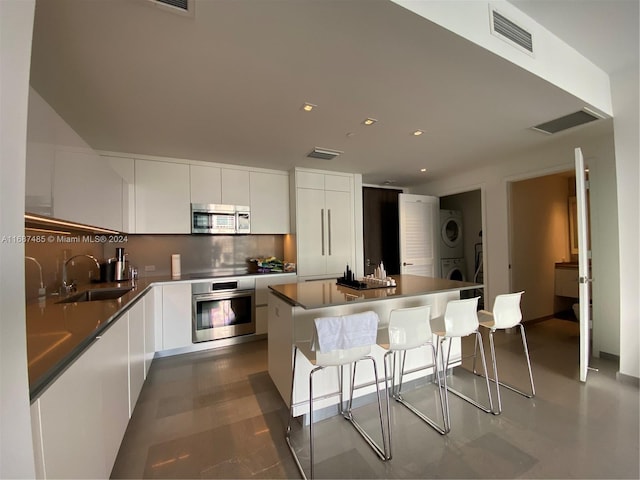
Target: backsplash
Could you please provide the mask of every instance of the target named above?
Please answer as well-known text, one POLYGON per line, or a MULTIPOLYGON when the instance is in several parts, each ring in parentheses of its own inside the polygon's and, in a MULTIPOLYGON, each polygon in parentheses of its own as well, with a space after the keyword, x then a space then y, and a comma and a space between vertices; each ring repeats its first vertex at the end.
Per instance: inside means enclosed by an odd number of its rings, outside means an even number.
MULTIPOLYGON (((181 270, 183 275, 232 269, 248 271, 248 258, 273 256, 283 259, 286 235, 125 235, 126 241, 115 243, 89 242, 96 236, 83 233, 74 233, 70 236, 49 236, 56 240, 39 243, 29 242, 25 244, 25 255, 36 259, 42 268, 42 280, 48 294, 59 290, 62 278, 62 266, 65 261, 75 255, 86 254, 94 256, 99 261, 114 257, 116 247, 123 247, 131 265, 138 269, 139 277, 171 275, 171 255, 176 253, 181 255, 181 270)), ((99 272, 90 259, 82 258, 68 265, 69 278, 73 278, 80 285, 99 278, 99 272)), ((25 288, 27 300, 37 298, 40 285, 40 272, 35 262, 25 259, 25 288)), ((27 230, 27 234, 36 235, 39 233, 27 230)))
POLYGON ((282 259, 284 249, 283 244, 283 235, 128 235, 127 242, 119 243, 105 244, 104 253, 107 258, 115 256, 115 248, 124 247, 131 265, 137 267, 140 277, 171 274, 171 254, 181 254, 181 274, 200 273, 223 269, 248 269, 247 259, 262 256, 275 256, 282 259))

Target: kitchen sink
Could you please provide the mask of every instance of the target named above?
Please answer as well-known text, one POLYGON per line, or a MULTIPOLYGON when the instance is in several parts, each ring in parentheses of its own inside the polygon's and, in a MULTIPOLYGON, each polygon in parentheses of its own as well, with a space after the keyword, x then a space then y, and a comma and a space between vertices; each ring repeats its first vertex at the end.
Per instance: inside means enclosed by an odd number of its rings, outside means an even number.
POLYGON ((55 303, 65 303, 86 302, 117 299, 133 289, 130 287, 125 287, 123 288, 102 288, 89 290, 75 294, 55 303))

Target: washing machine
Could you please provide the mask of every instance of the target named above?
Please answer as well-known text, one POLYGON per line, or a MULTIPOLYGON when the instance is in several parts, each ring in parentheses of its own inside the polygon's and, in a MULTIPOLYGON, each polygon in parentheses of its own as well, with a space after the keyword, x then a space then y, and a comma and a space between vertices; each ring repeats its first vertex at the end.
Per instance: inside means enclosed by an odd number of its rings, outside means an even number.
POLYGON ((454 210, 440 210, 440 259, 460 258, 464 258, 463 243, 463 227, 462 212, 454 210))
POLYGON ((441 259, 441 275, 443 279, 462 281, 466 281, 466 264, 464 258, 452 258, 448 259, 441 259))

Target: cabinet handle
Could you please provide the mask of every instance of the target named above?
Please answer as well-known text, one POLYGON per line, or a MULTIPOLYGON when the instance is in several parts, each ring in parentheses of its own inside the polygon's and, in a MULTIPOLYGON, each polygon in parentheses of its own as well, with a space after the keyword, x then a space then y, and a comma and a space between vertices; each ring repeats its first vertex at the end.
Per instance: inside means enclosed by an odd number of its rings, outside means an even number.
POLYGON ((324 209, 321 209, 321 253, 324 257, 325 253, 325 236, 324 232, 325 228, 324 221, 324 209))
POLYGON ((413 265, 413 263, 411 263, 403 262, 403 266, 413 265))
POLYGON ((330 257, 332 254, 332 237, 331 228, 332 224, 331 219, 331 211, 332 210, 328 209, 328 250, 330 257))

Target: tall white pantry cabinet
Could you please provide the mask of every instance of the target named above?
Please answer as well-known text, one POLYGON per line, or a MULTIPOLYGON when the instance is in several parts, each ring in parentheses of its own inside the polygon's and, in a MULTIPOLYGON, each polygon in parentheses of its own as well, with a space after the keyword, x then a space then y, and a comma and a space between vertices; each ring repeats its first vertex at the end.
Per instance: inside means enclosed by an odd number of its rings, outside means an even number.
POLYGON ((295 225, 297 257, 297 274, 300 279, 304 279, 340 276, 349 264, 355 272, 356 258, 357 223, 355 214, 356 186, 356 175, 297 168, 290 175, 291 187, 292 213, 291 226, 295 225))

